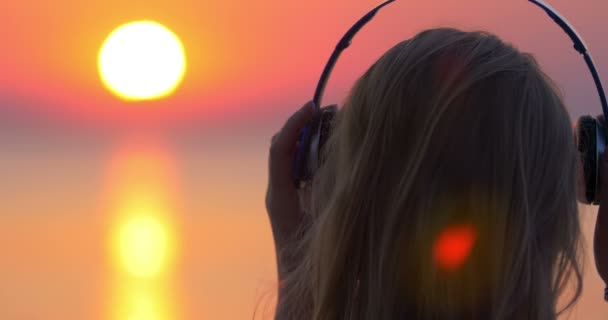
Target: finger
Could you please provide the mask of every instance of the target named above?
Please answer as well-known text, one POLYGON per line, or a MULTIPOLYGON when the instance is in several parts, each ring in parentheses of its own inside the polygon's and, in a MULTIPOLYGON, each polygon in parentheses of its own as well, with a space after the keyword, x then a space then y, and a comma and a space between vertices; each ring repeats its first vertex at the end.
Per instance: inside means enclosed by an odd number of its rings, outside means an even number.
POLYGON ((314 113, 314 103, 311 101, 306 104, 290 117, 285 124, 279 133, 275 141, 277 150, 287 153, 291 152, 294 146, 297 141, 300 130, 310 121, 311 121, 314 113))

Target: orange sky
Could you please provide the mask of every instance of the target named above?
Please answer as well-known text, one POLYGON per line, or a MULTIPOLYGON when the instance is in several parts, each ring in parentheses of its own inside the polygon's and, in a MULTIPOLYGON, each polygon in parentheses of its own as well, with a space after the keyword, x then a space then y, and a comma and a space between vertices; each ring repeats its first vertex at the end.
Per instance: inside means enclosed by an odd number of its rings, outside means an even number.
MULTIPOLYGON (((311 59, 304 60, 305 55, 296 56, 297 66, 285 59, 277 61, 276 57, 284 52, 284 41, 277 41, 288 33, 278 26, 292 23, 297 14, 312 14, 315 7, 288 5, 276 1, 276 9, 260 6, 254 2, 184 1, 71 1, 61 0, 56 1, 6 1, 0 4, 1 35, 7 45, 0 60, 0 88, 13 94, 27 94, 28 98, 62 104, 52 112, 76 114, 80 117, 117 117, 124 116, 125 110, 115 111, 112 107, 123 106, 99 84, 96 67, 97 52, 103 40, 112 29, 123 23, 139 19, 153 19, 170 27, 183 41, 187 52, 188 66, 185 80, 176 95, 159 103, 149 102, 145 105, 173 105, 171 112, 161 112, 164 117, 181 113, 205 103, 204 113, 215 112, 229 100, 243 101, 233 96, 237 89, 240 96, 247 97, 270 93, 269 86, 277 86, 298 77, 290 74, 318 65, 311 59), (264 86, 255 88, 248 84, 252 81, 259 81, 263 76, 264 86)), ((304 25, 292 25, 291 30, 297 37, 288 44, 302 48, 302 43, 296 38, 303 35, 304 25)), ((146 111, 145 116, 153 112, 146 111)))
MULTIPOLYGON (((34 104, 38 114, 44 108, 50 117, 75 121, 89 120, 94 124, 111 124, 143 117, 149 122, 187 121, 193 117, 198 120, 232 117, 253 112, 250 105, 267 112, 273 108, 267 102, 292 98, 306 99, 305 91, 311 91, 324 63, 337 40, 348 26, 376 2, 343 0, 329 2, 318 0, 295 2, 270 0, 256 1, 173 1, 163 0, 141 1, 41 1, 3 1, 0 5, 0 35, 3 39, 0 82, 0 94, 21 99, 23 105, 34 104), (153 19, 167 25, 182 38, 187 51, 188 67, 185 80, 174 96, 159 102, 140 103, 130 108, 110 95, 100 84, 95 66, 98 49, 109 32, 120 24, 139 19, 153 19), (142 106, 171 106, 140 112, 142 106)), ((465 1, 398 1, 362 32, 337 68, 335 80, 341 94, 358 74, 389 46, 423 28, 438 25, 452 25, 468 28, 483 28, 491 30, 545 58, 543 62, 550 68, 574 64, 575 55, 565 53, 570 43, 543 13, 530 6, 526 2, 465 1), (565 54, 557 56, 546 54, 549 49, 563 50, 565 54), (546 40, 542 46, 536 41, 540 37, 546 40)), ((579 5, 563 0, 555 0, 553 4, 568 14, 600 57, 608 57, 604 43, 595 40, 601 36, 602 1, 586 1, 590 5, 579 5)), ((577 81, 583 78, 584 74, 577 73, 577 81)), ((573 70, 582 70, 581 63, 573 70)))

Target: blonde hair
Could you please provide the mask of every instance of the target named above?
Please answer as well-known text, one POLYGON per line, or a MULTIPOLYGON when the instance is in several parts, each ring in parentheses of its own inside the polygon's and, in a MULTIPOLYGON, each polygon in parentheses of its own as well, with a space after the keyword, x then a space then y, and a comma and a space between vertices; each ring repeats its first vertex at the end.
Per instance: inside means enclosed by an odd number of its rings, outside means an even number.
POLYGON ((521 53, 492 35, 481 32, 464 32, 452 29, 436 29, 423 32, 389 50, 358 80, 334 122, 332 134, 324 149, 323 164, 313 182, 311 202, 311 224, 294 245, 303 260, 283 281, 283 293, 276 310, 290 319, 557 319, 558 298, 573 279, 575 291, 565 310, 578 299, 582 289, 579 242, 580 230, 577 210, 575 177, 576 153, 569 115, 555 87, 530 55, 521 53), (454 225, 470 225, 476 239, 466 261, 457 270, 445 270, 433 257, 433 247, 440 232, 454 225))

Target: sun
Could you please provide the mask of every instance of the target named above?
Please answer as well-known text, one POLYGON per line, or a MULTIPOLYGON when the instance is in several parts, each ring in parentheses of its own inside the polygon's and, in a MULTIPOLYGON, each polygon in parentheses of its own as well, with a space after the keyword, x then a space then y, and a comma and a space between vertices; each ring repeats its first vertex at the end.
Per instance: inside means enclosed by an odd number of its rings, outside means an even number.
POLYGON ((148 100, 161 98, 169 95, 174 92, 183 79, 186 68, 186 60, 184 48, 178 36, 163 25, 153 21, 135 21, 120 26, 110 33, 100 48, 98 56, 98 70, 103 84, 115 95, 126 100, 148 100))

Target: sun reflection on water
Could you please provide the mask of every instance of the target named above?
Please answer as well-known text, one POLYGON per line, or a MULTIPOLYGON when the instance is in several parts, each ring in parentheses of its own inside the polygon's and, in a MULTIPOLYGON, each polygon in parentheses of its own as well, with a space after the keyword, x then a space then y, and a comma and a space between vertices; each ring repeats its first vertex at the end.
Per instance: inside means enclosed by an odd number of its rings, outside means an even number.
POLYGON ((171 295, 173 265, 176 255, 175 223, 173 167, 165 154, 157 149, 128 147, 118 152, 111 162, 109 172, 111 184, 111 221, 109 231, 109 252, 113 267, 111 297, 111 320, 175 320, 175 297, 171 295))
POLYGON ((126 316, 126 320, 164 320, 168 318, 165 316, 166 310, 162 310, 162 300, 154 297, 150 292, 144 291, 133 291, 129 297, 125 312, 126 316))
POLYGON ((132 275, 140 277, 151 277, 160 273, 164 267, 167 253, 168 240, 165 226, 160 222, 152 217, 143 215, 143 216, 134 218, 124 223, 120 230, 119 249, 120 253, 125 269, 132 275))

